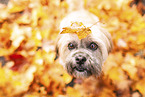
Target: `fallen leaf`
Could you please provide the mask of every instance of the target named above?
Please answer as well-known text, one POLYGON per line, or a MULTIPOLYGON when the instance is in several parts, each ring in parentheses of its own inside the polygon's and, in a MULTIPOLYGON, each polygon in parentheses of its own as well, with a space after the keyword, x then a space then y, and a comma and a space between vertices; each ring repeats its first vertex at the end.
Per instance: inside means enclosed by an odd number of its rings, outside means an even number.
POLYGON ((75 22, 74 24, 73 22, 71 26, 73 27, 67 27, 63 28, 63 32, 62 30, 61 34, 68 33, 78 34, 77 35, 80 40, 81 39, 82 39, 88 36, 91 32, 90 28, 89 27, 85 27, 82 22, 77 23, 79 22, 75 22))

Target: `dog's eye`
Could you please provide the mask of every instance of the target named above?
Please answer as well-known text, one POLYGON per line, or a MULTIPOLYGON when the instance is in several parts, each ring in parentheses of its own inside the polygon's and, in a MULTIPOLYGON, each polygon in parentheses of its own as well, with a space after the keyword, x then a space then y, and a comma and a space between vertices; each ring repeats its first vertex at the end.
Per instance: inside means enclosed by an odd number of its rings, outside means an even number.
POLYGON ((89 47, 91 50, 95 50, 99 47, 98 46, 96 43, 92 42, 89 47))
POLYGON ((75 48, 74 44, 70 43, 68 45, 68 49, 71 50, 75 48))

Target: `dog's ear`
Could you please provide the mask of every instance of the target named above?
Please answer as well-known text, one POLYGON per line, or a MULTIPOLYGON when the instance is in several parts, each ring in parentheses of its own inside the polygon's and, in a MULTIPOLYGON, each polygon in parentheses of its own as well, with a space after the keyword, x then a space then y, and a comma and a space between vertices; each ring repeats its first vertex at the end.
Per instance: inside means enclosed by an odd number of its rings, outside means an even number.
POLYGON ((57 38, 56 37, 55 46, 55 54, 56 52, 55 59, 53 60, 57 60, 59 57, 59 41, 61 37, 60 36, 59 34, 57 38))
POLYGON ((59 56, 59 52, 58 47, 56 44, 55 51, 56 55, 54 60, 57 60, 59 56))
POLYGON ((100 29, 102 33, 103 32, 106 37, 106 42, 108 54, 112 51, 113 47, 113 42, 111 38, 111 34, 105 29, 101 27, 100 29))

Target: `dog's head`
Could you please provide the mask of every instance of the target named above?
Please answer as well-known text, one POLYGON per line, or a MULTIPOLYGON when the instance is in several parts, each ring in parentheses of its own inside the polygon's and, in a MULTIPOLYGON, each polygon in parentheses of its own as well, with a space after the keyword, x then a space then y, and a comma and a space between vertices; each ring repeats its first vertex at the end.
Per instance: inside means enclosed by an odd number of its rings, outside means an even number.
POLYGON ((98 26, 95 25, 90 28, 91 32, 91 33, 84 38, 83 39, 79 39, 77 34, 73 33, 69 33, 59 34, 57 41, 56 47, 57 57, 59 58, 60 62, 65 68, 69 74, 74 76, 75 77, 83 78, 91 76, 91 75, 98 76, 101 72, 102 65, 103 63, 106 59, 112 47, 112 43, 110 35, 107 31, 102 28, 98 26))
POLYGON ((108 56, 108 53, 111 51, 112 45, 111 37, 109 33, 104 29, 102 27, 100 24, 99 19, 94 15, 84 10, 82 10, 80 11, 72 12, 61 21, 60 26, 60 33, 58 36, 56 43, 56 54, 58 59, 59 57, 60 62, 68 72, 69 74, 74 76, 75 77, 83 78, 91 76, 91 75, 98 76, 101 72, 102 65, 108 56), (82 36, 86 35, 84 36, 86 37, 81 38, 80 39, 79 34, 82 36), (75 32, 79 32, 80 33, 78 34, 75 32), (87 33, 90 31, 92 33, 87 33), (65 28, 69 28, 70 29, 65 29, 65 28), (66 32, 66 33, 63 32, 67 31, 66 32))

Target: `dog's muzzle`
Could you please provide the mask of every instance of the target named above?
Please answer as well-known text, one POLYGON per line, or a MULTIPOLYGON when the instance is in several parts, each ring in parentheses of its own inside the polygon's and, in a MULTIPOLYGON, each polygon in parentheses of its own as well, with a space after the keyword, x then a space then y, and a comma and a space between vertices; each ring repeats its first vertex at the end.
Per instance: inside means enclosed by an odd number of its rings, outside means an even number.
POLYGON ((83 72, 87 72, 90 71, 88 67, 87 66, 87 58, 86 54, 81 53, 77 53, 76 55, 75 53, 74 60, 74 64, 76 64, 72 66, 73 68, 72 67, 73 71, 83 72))
POLYGON ((76 64, 78 64, 73 68, 80 72, 84 72, 86 69, 85 70, 84 65, 87 59, 85 59, 87 58, 81 55, 77 56, 76 55, 75 60, 76 64))
POLYGON ((68 73, 74 76, 75 77, 79 77, 77 78, 83 77, 81 78, 86 77, 88 77, 92 75, 94 70, 92 70, 93 68, 92 63, 94 62, 90 59, 92 59, 89 54, 82 52, 78 51, 76 52, 71 55, 71 60, 69 56, 69 60, 67 64, 66 62, 67 65, 66 66, 68 73))

